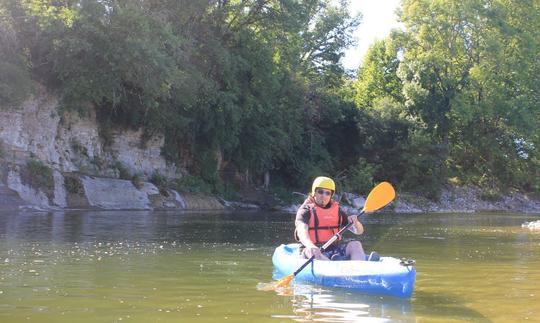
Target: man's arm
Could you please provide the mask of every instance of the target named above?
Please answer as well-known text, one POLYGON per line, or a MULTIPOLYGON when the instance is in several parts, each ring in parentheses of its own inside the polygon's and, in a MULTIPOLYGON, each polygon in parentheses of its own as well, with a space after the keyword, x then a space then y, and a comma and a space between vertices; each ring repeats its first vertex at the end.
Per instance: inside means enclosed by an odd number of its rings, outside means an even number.
POLYGON ((309 236, 308 229, 308 224, 300 220, 296 220, 295 223, 297 236, 301 244, 310 249, 313 248, 317 248, 317 247, 311 240, 309 236))
POLYGON ((298 210, 295 221, 296 233, 299 241, 305 248, 304 254, 305 252, 306 257, 311 258, 311 256, 315 256, 316 259, 321 259, 328 260, 328 258, 322 254, 320 250, 309 237, 309 225, 305 222, 309 221, 309 209, 302 208, 298 210))

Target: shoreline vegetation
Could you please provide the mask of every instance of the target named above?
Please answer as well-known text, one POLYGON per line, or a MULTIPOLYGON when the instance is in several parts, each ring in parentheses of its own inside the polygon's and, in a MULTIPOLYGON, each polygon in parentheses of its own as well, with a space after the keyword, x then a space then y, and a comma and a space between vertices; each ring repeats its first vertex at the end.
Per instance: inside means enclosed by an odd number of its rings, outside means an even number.
MULTIPOLYGON (((57 211, 62 210, 145 210, 212 211, 226 212, 231 211, 265 211, 282 212, 294 214, 299 206, 307 195, 299 192, 289 192, 289 200, 285 201, 272 192, 259 188, 249 188, 239 192, 232 198, 204 193, 180 192, 169 188, 159 187, 150 182, 141 182, 136 186, 130 181, 112 178, 102 178, 91 176, 65 174, 63 183, 56 182, 38 187, 35 183, 43 179, 35 176, 31 182, 25 179, 14 180, 16 173, 9 171, 7 185, 0 179, 0 211, 13 210, 57 211), (57 195, 65 196, 64 202, 60 203, 57 195)), ((396 200, 381 211, 384 212, 407 213, 462 213, 485 212, 520 212, 540 215, 540 198, 532 194, 526 194, 516 191, 494 197, 485 194, 483 190, 477 187, 460 187, 447 185, 442 190, 438 200, 431 200, 417 193, 397 191, 396 200)), ((348 214, 360 213, 365 201, 365 196, 346 192, 338 192, 335 198, 348 214)))
MULTIPOLYGON (((292 192, 302 191, 317 176, 333 177, 341 191, 365 194, 378 182, 389 181, 404 195, 400 205, 406 210, 528 209, 540 192, 540 110, 538 100, 540 91, 538 55, 540 2, 464 0, 432 1, 403 0, 398 12, 403 28, 372 44, 357 71, 346 71, 341 63, 345 50, 354 44, 353 33, 366 17, 350 15, 347 0, 277 1, 174 0, 152 1, 36 1, 8 0, 0 2, 0 160, 7 161, 0 177, 7 188, 40 207, 122 208, 131 204, 139 208, 201 208, 207 198, 218 208, 217 196, 237 207, 252 200, 249 193, 262 186, 271 198, 260 205, 293 204, 292 192), (114 199, 106 194, 117 184, 114 199)), ((3 200, 13 200, 6 187, 3 200)))

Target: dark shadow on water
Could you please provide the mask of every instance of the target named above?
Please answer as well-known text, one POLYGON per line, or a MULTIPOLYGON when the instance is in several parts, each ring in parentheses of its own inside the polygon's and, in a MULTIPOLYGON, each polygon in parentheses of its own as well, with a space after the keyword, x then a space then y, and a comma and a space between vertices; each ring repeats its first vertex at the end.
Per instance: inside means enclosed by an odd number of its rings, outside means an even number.
POLYGON ((466 305, 464 300, 454 295, 437 293, 437 294, 419 291, 415 291, 412 301, 414 311, 419 319, 425 318, 445 320, 465 321, 484 322, 492 322, 492 321, 479 312, 468 307, 466 305))

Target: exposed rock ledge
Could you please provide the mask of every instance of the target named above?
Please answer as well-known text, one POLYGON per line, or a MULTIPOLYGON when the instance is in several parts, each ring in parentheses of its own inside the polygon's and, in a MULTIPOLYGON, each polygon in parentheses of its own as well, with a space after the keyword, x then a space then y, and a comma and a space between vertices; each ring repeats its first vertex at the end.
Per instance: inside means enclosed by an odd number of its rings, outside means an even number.
POLYGON ((470 212, 493 211, 536 213, 540 214, 540 198, 518 192, 511 192, 494 201, 487 201, 482 198, 482 189, 475 187, 446 187, 442 192, 440 200, 436 202, 427 199, 416 194, 404 193, 399 194, 394 206, 394 211, 402 213, 422 213, 426 212, 435 213, 440 213, 457 212, 461 213, 470 212))
MULTIPOLYGON (((487 201, 482 199, 482 190, 477 187, 456 187, 448 186, 442 190, 440 201, 435 202, 419 195, 405 192, 397 192, 396 200, 381 211, 389 212, 404 213, 466 213, 486 211, 521 212, 524 213, 540 214, 540 198, 517 192, 513 192, 506 195, 495 201, 487 201)), ((350 213, 360 212, 365 202, 364 197, 349 193, 344 193, 335 197, 340 201, 342 206, 350 213)), ((290 205, 281 210, 292 213, 295 212, 299 205, 290 205)))
POLYGON ((49 192, 33 187, 23 181, 18 166, 13 166, 3 168, 0 183, 0 209, 11 210, 25 208, 42 210, 55 209, 141 209, 145 210, 162 209, 209 210, 224 210, 225 206, 213 196, 194 194, 181 194, 174 190, 168 190, 162 193, 153 183, 145 182, 136 186, 131 181, 119 179, 96 177, 71 173, 64 173, 54 170, 54 189, 49 192), (65 176, 81 185, 76 192, 66 190, 65 183, 65 176))

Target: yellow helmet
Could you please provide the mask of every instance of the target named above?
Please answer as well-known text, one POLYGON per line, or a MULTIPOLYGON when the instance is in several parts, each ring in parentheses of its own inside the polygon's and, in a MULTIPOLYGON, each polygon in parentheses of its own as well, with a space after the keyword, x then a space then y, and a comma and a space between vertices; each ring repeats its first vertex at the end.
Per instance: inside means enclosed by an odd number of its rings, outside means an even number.
POLYGON ((330 190, 334 193, 335 193, 335 183, 332 179, 328 177, 320 176, 315 179, 312 186, 312 191, 311 193, 314 197, 316 188, 322 188, 330 190))

